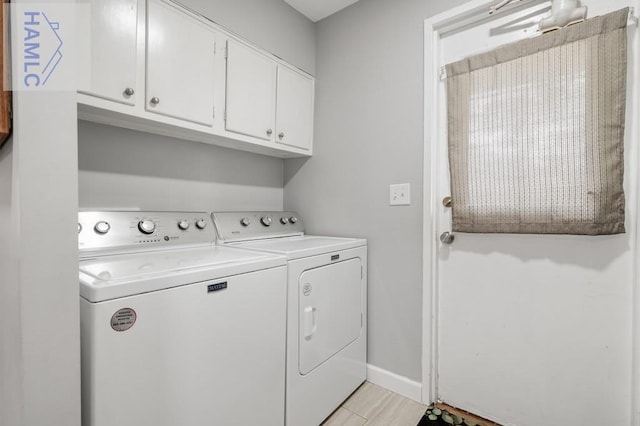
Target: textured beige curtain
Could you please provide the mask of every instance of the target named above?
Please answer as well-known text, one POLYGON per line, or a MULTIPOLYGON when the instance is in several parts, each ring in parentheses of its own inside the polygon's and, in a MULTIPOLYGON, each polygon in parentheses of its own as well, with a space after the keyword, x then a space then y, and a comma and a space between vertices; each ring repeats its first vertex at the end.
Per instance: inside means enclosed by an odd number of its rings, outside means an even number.
POLYGON ((447 65, 448 127, 448 146, 452 197, 453 231, 487 233, 610 234, 624 233, 625 203, 623 188, 623 145, 627 63, 626 30, 628 8, 530 39, 525 40, 447 65))

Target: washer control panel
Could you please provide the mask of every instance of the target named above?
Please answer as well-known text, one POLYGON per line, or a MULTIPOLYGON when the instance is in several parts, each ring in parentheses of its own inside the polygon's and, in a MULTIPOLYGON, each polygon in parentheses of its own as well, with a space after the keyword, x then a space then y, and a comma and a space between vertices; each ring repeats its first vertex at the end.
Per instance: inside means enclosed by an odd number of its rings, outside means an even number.
POLYGON ((221 242, 266 238, 304 234, 304 226, 297 213, 293 212, 275 212, 213 212, 212 217, 216 230, 218 238, 221 242))
POLYGON ((131 248, 135 250, 148 248, 183 245, 188 244, 212 244, 216 241, 212 221, 208 214, 203 212, 156 212, 134 211, 84 211, 78 213, 78 234, 79 248, 80 252, 87 251, 121 249, 131 248))

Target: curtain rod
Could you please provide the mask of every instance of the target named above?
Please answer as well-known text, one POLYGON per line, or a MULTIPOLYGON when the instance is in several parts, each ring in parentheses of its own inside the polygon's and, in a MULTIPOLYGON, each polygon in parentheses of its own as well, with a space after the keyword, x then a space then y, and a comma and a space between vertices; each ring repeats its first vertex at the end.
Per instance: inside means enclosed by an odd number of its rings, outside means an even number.
MULTIPOLYGON (((629 7, 629 12, 627 26, 638 26, 640 19, 635 13, 635 7, 629 7)), ((504 0, 494 7, 498 8, 489 12, 491 14, 508 4, 516 0, 504 0)), ((440 81, 446 80, 447 76, 446 74, 446 70, 445 66, 440 66, 440 81)), ((481 51, 477 53, 482 53, 481 51)))
POLYGON ((489 9, 489 13, 490 15, 494 13, 515 0, 502 0, 501 2, 497 4, 490 7, 489 9))

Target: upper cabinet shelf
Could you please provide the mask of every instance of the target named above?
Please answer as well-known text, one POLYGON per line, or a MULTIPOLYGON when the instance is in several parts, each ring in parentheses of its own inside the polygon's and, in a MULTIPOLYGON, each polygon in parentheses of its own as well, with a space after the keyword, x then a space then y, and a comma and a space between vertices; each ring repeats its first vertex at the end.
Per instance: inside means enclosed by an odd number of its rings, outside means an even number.
POLYGON ((285 158, 312 155, 314 88, 313 77, 229 33, 214 23, 194 14, 170 0, 91 0, 92 13, 91 32, 91 84, 78 94, 79 115, 81 119, 285 158))

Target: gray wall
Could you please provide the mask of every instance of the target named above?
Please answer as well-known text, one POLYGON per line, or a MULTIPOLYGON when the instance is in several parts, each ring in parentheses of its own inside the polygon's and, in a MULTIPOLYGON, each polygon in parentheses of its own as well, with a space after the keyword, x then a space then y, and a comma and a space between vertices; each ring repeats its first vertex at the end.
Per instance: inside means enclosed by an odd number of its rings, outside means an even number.
POLYGON ((200 211, 223 210, 278 210, 282 208, 283 198, 282 182, 283 178, 283 160, 189 141, 80 121, 78 130, 79 148, 78 154, 80 207, 84 209, 123 209, 200 211))
POLYGON ((423 142, 423 27, 426 18, 463 3, 463 1, 385 0, 362 0, 352 6, 318 23, 316 30, 316 103, 314 155, 310 160, 286 160, 285 165, 285 208, 300 211, 310 232, 349 235, 369 238, 369 363, 416 381, 421 381, 423 142), (389 183, 411 183, 411 207, 389 207, 389 183))
POLYGON ((282 0, 178 0, 184 5, 199 12, 231 31, 249 40, 258 46, 280 57, 286 61, 312 74, 314 73, 315 63, 314 43, 315 37, 315 25, 309 20, 282 0))
MULTIPOLYGON (((192 142, 84 122, 79 123, 79 202, 82 209, 111 208, 132 208, 166 210, 178 209, 187 210, 278 210, 283 208, 283 160, 192 142)), ((281 57, 292 64, 310 73, 314 73, 315 47, 315 25, 281 0, 180 0, 184 5, 208 17, 255 44, 281 57)))
POLYGON ((0 151, 0 284, 0 378, 0 425, 20 424, 21 414, 21 408, 22 382, 20 364, 21 355, 20 314, 20 306, 15 302, 20 300, 20 285, 16 254, 17 238, 18 233, 14 226, 12 198, 13 188, 13 142, 9 139, 0 151))

